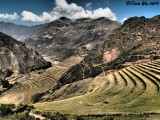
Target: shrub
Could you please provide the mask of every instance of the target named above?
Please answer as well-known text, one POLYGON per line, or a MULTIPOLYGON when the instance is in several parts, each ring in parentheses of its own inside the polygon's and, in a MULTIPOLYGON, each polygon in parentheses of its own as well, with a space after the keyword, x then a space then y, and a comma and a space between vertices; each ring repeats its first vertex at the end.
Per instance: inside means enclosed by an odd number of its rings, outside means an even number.
POLYGON ((59 113, 54 114, 56 115, 50 117, 51 120, 67 120, 67 118, 63 115, 59 113))
POLYGON ((84 120, 83 117, 79 116, 78 116, 74 119, 77 120, 84 120))
POLYGON ((112 116, 108 116, 103 119, 104 120, 114 120, 114 117, 112 116))
POLYGON ((3 86, 3 88, 9 88, 10 86, 9 82, 5 80, 0 80, 0 81, 3 86))
POLYGON ((34 118, 30 117, 28 111, 23 111, 25 112, 19 112, 21 113, 14 114, 13 119, 14 120, 36 120, 34 118))
POLYGON ((12 110, 15 106, 10 104, 10 105, 5 104, 1 104, 0 107, 0 116, 5 116, 11 114, 12 114, 12 110))

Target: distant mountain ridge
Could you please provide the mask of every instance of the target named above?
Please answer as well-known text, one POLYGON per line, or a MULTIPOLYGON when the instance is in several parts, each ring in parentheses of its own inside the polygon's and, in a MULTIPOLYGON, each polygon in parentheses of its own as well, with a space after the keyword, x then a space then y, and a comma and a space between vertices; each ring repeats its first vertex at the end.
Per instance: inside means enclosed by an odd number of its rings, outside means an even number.
POLYGON ((32 26, 18 25, 13 23, 7 22, 2 22, 4 21, 0 22, 0 32, 2 32, 20 41, 22 41, 28 37, 32 36, 32 35, 36 34, 45 28, 46 24, 44 24, 32 26))

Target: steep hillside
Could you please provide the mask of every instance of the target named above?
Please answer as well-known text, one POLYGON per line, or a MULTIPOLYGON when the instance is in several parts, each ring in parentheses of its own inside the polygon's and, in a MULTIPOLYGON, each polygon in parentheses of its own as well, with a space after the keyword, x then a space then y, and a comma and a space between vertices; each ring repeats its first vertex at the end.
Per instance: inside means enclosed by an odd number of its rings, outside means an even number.
MULTIPOLYGON (((131 51, 133 56, 134 55, 138 56, 139 55, 143 55, 140 57, 146 57, 144 56, 148 55, 148 58, 152 59, 151 58, 157 55, 159 55, 159 47, 160 29, 160 25, 159 27, 160 20, 160 16, 156 16, 152 18, 138 17, 133 17, 125 21, 123 25, 114 32, 105 43, 105 50, 109 49, 113 49, 115 47, 120 50, 122 54, 123 51, 126 51, 132 47, 136 45, 139 45, 139 49, 138 47, 135 52, 131 51)), ((131 54, 131 52, 129 56, 128 54, 127 57, 130 57, 131 54)))
MULTIPOLYGON (((66 75, 62 77, 60 81, 67 81, 77 81, 85 79, 92 77, 93 78, 102 73, 103 75, 108 74, 109 71, 112 71, 124 68, 125 67, 139 63, 143 63, 150 62, 156 59, 160 59, 159 52, 160 50, 158 46, 159 46, 160 31, 160 26, 157 24, 160 23, 160 19, 159 15, 149 19, 142 17, 135 17, 131 18, 124 22, 124 24, 119 28, 114 31, 104 42, 104 44, 100 44, 95 47, 90 52, 89 50, 88 55, 85 56, 84 60, 74 67, 74 69, 70 69, 66 75)), ((45 93, 45 97, 41 97, 44 102, 46 97, 49 101, 61 98, 61 96, 57 97, 57 92, 54 91, 50 93, 45 93)), ((63 96, 62 94, 62 98, 64 98, 63 96)))
POLYGON ((22 103, 26 104, 27 103, 31 103, 39 101, 45 92, 51 92, 55 90, 61 86, 66 84, 67 83, 71 83, 75 81, 65 81, 61 82, 60 79, 67 74, 70 69, 74 69, 75 65, 79 64, 83 59, 84 58, 79 56, 75 56, 70 58, 50 68, 42 74, 41 74, 36 77, 31 79, 30 78, 26 78, 23 83, 21 81, 11 89, 4 93, 0 96, 0 103, 14 104, 18 104, 22 103))
POLYGON ((36 34, 44 29, 46 25, 45 24, 43 25, 31 26, 17 25, 12 23, 6 22, 0 22, 0 32, 2 32, 18 40, 22 41, 28 37, 32 36, 32 35, 36 34))
POLYGON ((113 30, 120 26, 120 23, 112 21, 106 18, 100 18, 96 20, 89 19, 89 18, 80 19, 75 21, 72 21, 66 18, 63 17, 53 22, 49 23, 45 30, 35 35, 34 35, 30 38, 26 39, 25 43, 30 45, 42 55, 49 57, 54 61, 59 60, 57 61, 61 61, 73 55, 81 54, 85 53, 93 48, 97 43, 101 43, 104 39, 106 39, 113 30))
POLYGON ((107 28, 107 26, 112 26, 108 28, 111 28, 118 25, 118 23, 110 21, 104 18, 95 20, 87 19, 81 19, 73 22, 66 18, 62 18, 50 24, 49 28, 25 41, 29 44, 37 48, 40 52, 40 53, 51 57, 55 60, 62 60, 74 54, 79 54, 79 55, 71 57, 50 68, 42 74, 29 79, 27 78, 22 82, 19 83, 9 90, 3 93, 0 97, 0 103, 12 103, 16 104, 23 103, 35 103, 34 105, 38 110, 53 113, 58 112, 66 114, 79 115, 93 115, 120 114, 118 115, 127 114, 160 114, 160 98, 159 94, 160 90, 160 54, 159 56, 160 48, 160 25, 159 27, 160 20, 160 16, 156 16, 152 18, 134 17, 126 20, 122 26, 108 34, 108 32, 103 33, 107 28), (72 54, 66 54, 68 49, 73 50, 77 51, 72 54), (81 48, 87 44, 89 44, 91 48, 81 48))
POLYGON ((109 70, 120 69, 126 66, 138 63, 148 62, 160 58, 160 40, 159 42, 160 36, 160 25, 159 27, 160 20, 160 16, 156 16, 152 18, 136 17, 131 18, 125 21, 123 25, 119 28, 115 30, 114 31, 103 43, 98 45, 88 52, 88 54, 85 58, 82 64, 83 65, 83 69, 82 70, 79 66, 79 71, 75 73, 72 69, 70 74, 74 74, 75 75, 69 77, 63 78, 68 80, 73 79, 83 79, 89 77, 94 77, 99 74, 101 73, 109 70), (73 77, 75 76, 79 76, 77 78, 73 77))
POLYGON ((33 70, 44 68, 50 67, 51 65, 50 63, 46 61, 35 51, 31 48, 25 45, 24 43, 17 41, 11 37, 6 35, 2 33, 0 33, 0 68, 4 70, 10 70, 16 73, 27 73, 33 70))
MULTIPOLYGON (((155 113, 160 113, 159 109, 160 103, 160 98, 159 94, 160 90, 160 71, 159 67, 160 65, 160 61, 158 60, 159 61, 155 61, 148 63, 138 64, 118 70, 108 73, 110 74, 104 75, 102 74, 97 76, 91 81, 84 94, 82 95, 76 96, 77 90, 76 92, 73 88, 68 91, 69 90, 67 89, 73 85, 68 85, 69 87, 64 87, 59 89, 63 89, 63 93, 64 93, 63 97, 67 97, 67 90, 69 95, 73 95, 75 96, 67 99, 63 98, 63 100, 57 100, 48 102, 36 103, 35 106, 38 110, 45 112, 53 112, 51 113, 59 112, 64 114, 77 115, 100 115, 115 114, 119 115, 126 114, 124 115, 131 114, 141 114, 145 113, 147 114, 152 113, 157 114, 155 113)), ((56 91, 54 94, 56 98, 57 96, 56 91)), ((76 82, 74 87, 77 87, 76 82)))

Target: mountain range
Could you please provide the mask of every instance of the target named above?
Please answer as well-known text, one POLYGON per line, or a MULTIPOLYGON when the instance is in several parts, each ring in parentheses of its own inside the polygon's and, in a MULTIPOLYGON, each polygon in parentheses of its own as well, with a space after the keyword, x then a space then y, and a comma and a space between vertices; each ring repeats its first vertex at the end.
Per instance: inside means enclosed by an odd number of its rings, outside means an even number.
POLYGON ((39 32, 44 29, 46 25, 45 24, 43 25, 44 24, 40 25, 32 26, 18 25, 13 23, 7 22, 2 22, 4 21, 0 22, 0 32, 2 32, 20 41, 24 41, 25 38, 26 40, 26 38, 31 36, 39 32))
POLYGON ((0 32, 0 63, 4 69, 11 69, 13 73, 18 72, 24 75, 20 78, 17 78, 16 84, 8 90, 3 92, 0 96, 0 103, 11 104, 33 104, 36 109, 41 111, 54 113, 59 112, 68 115, 77 115, 81 116, 98 115, 120 115, 138 114, 149 115, 153 113, 159 114, 160 96, 159 98, 160 82, 160 68, 160 41, 159 43, 160 35, 160 15, 151 18, 139 17, 133 17, 126 20, 122 25, 118 22, 110 20, 106 18, 100 18, 95 20, 87 18, 71 21, 70 19, 63 17, 55 21, 42 25, 38 25, 41 29, 32 34, 27 34, 27 37, 24 37, 23 42, 17 41, 13 38, 0 32), (46 69, 43 71, 37 71, 42 69, 46 69))
POLYGON ((5 33, 6 34, 11 36, 14 38, 24 42, 28 45, 29 45, 48 60, 52 61, 53 64, 55 60, 56 61, 61 61, 66 59, 67 58, 77 54, 83 54, 87 51, 91 50, 95 45, 100 43, 109 36, 114 29, 118 28, 121 24, 117 22, 112 21, 106 18, 101 18, 94 20, 87 18, 79 19, 75 21, 68 20, 70 19, 63 17, 59 19, 50 23, 43 24, 35 26, 28 26, 18 25, 11 23, 0 22, 0 31, 5 33))
POLYGON ((71 56, 79 54, 83 54, 86 52, 90 50, 109 36, 113 30, 119 27, 120 23, 112 21, 106 18, 101 18, 94 20, 87 18, 81 19, 75 20, 77 21, 72 21, 64 17, 63 17, 53 22, 47 24, 49 25, 42 31, 37 34, 25 39, 25 43, 31 46, 36 50, 42 55, 49 57, 54 61, 62 61, 71 56))

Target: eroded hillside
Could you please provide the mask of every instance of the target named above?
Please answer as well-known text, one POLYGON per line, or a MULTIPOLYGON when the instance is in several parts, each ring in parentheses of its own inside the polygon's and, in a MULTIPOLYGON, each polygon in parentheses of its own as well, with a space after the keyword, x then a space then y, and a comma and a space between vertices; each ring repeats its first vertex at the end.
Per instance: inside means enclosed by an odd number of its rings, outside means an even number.
POLYGON ((17 41, 11 37, 6 35, 2 33, 0 33, 0 67, 4 70, 10 70, 15 73, 27 73, 33 70, 46 68, 51 66, 51 64, 43 59, 41 55, 40 55, 30 47, 25 45, 24 43, 17 41))
POLYGON ((96 20, 94 20, 87 18, 81 19, 74 21, 72 21, 66 18, 63 17, 59 19, 48 24, 48 26, 41 32, 31 37, 26 39, 25 42, 30 45, 42 55, 49 59, 49 58, 53 61, 62 61, 67 58, 71 56, 79 54, 83 54, 89 51, 93 48, 94 48, 96 44, 101 43, 104 39, 108 38, 109 34, 115 29, 120 26, 120 23, 113 21, 110 20, 106 18, 100 18, 96 20))

